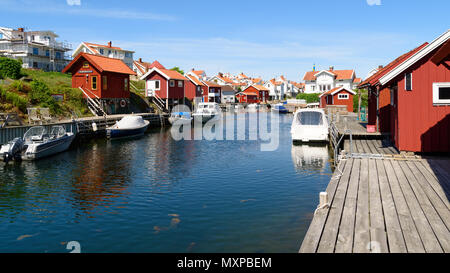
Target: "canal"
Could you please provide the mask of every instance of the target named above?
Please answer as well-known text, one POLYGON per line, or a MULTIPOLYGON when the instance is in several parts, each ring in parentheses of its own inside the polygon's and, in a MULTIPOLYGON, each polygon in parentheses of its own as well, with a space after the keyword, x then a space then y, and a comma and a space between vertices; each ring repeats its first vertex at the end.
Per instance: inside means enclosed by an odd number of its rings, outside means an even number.
POLYGON ((70 252, 66 248, 68 242, 75 241, 80 244, 82 252, 297 252, 309 225, 318 202, 319 192, 325 190, 332 174, 329 153, 326 146, 293 146, 290 136, 292 115, 280 115, 279 147, 274 151, 261 151, 261 140, 210 141, 204 140, 174 141, 168 128, 154 129, 141 138, 113 141, 98 139, 87 141, 64 153, 35 162, 0 164, 0 252, 70 252))

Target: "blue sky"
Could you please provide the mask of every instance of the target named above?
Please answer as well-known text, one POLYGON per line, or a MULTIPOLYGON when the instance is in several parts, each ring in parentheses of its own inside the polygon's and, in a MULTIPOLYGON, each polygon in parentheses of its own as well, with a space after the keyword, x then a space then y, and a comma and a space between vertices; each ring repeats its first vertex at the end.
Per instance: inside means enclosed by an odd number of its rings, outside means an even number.
POLYGON ((135 59, 141 57, 146 61, 158 60, 167 67, 178 66, 186 70, 193 68, 206 70, 208 76, 219 72, 244 73, 254 77, 261 76, 267 79, 283 74, 290 80, 301 81, 304 74, 315 64, 317 69, 324 69, 332 65, 337 69, 355 69, 358 76, 364 78, 373 67, 386 63, 426 41, 431 41, 450 27, 449 11, 450 1, 380 0, 264 1, 194 1, 172 1, 68 0, 0 0, 0 26, 15 28, 24 27, 33 30, 53 30, 64 40, 72 43, 74 48, 82 41, 105 43, 111 40, 114 45, 135 51, 135 59))

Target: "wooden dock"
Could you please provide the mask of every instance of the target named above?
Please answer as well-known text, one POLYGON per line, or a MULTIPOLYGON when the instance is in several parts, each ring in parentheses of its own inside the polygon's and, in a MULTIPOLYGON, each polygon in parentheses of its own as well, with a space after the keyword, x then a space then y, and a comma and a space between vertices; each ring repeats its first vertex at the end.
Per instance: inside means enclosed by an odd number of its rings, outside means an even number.
POLYGON ((403 156, 378 159, 369 157, 363 158, 355 158, 349 157, 341 160, 326 190, 329 204, 317 209, 300 249, 300 253, 362 253, 366 252, 397 253, 435 253, 450 252, 450 205, 449 201, 450 191, 450 159, 427 159, 403 156))

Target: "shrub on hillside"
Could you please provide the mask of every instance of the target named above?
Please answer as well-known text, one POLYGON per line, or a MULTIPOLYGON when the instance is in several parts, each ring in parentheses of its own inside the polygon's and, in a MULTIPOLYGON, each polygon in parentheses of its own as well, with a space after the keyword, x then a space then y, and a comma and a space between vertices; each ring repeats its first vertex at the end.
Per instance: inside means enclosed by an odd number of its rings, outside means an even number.
POLYGON ((52 113, 59 113, 60 111, 60 107, 56 100, 51 96, 51 93, 49 88, 43 81, 37 80, 33 80, 30 85, 31 85, 31 90, 29 94, 29 97, 32 104, 36 104, 42 106, 40 107, 45 107, 49 108, 52 113))
POLYGON ((307 103, 310 103, 319 102, 319 97, 320 93, 301 93, 297 95, 296 99, 302 99, 306 100, 307 103))
POLYGON ((31 89, 30 88, 25 82, 18 80, 16 80, 10 84, 8 89, 11 91, 16 91, 24 93, 28 93, 31 89))
POLYGON ((21 62, 16 60, 4 57, 0 57, 0 79, 9 78, 15 79, 19 79, 22 75, 21 74, 21 62))
POLYGON ((6 101, 10 103, 14 106, 18 108, 23 112, 25 113, 27 109, 28 99, 25 97, 20 96, 19 94, 7 91, 0 87, 0 95, 1 99, 6 101))

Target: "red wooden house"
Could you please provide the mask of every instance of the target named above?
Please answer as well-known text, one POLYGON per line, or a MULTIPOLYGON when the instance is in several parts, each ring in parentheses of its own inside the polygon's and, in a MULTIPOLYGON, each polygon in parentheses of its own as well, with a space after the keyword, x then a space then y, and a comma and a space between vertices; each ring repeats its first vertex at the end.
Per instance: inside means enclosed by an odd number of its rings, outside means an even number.
POLYGON ((204 85, 203 87, 202 85, 203 93, 203 101, 206 102, 215 102, 220 103, 221 101, 221 85, 218 84, 213 82, 206 81, 202 81, 202 82, 204 85))
POLYGON ((240 103, 265 103, 268 101, 269 97, 269 91, 266 87, 259 85, 254 84, 254 85, 249 86, 244 90, 236 95, 237 98, 240 103))
POLYGON ((328 105, 342 105, 347 106, 347 111, 349 112, 353 112, 353 97, 356 93, 343 87, 337 87, 323 93, 319 96, 320 100, 320 108, 324 108, 328 105))
POLYGON ((450 41, 450 30, 430 43, 426 43, 411 51, 401 56, 360 84, 360 87, 369 88, 369 124, 377 126, 378 131, 388 133, 395 146, 400 150, 418 152, 450 152, 450 41))
POLYGON ((202 96, 203 89, 202 89, 204 85, 196 76, 188 74, 184 75, 188 80, 185 84, 185 92, 186 98, 187 98, 197 104, 203 100, 203 94, 202 96))
POLYGON ((185 97, 185 82, 189 80, 176 71, 163 68, 154 67, 139 79, 146 81, 146 96, 154 98, 165 103, 164 107, 167 109, 171 109, 171 107, 177 104, 182 103, 185 97))
POLYGON ((123 113, 127 111, 130 95, 129 76, 135 74, 122 60, 84 53, 79 53, 62 71, 63 73, 72 72, 72 87, 82 89, 84 97, 99 100, 108 114, 123 113))

